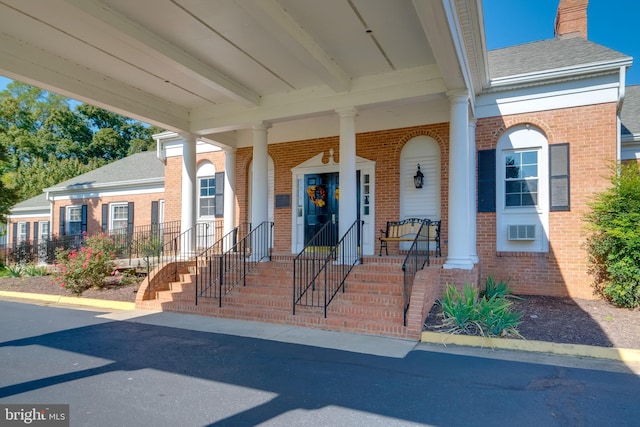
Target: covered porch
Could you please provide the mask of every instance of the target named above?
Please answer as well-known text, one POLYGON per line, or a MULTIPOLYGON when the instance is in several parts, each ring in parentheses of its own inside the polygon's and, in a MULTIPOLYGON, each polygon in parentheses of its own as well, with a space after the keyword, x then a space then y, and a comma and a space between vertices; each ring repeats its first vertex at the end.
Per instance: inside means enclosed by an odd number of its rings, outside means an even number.
POLYGON ((477 270, 474 98, 486 80, 480 3, 470 0, 379 2, 337 0, 328 2, 277 0, 246 2, 226 0, 208 4, 196 1, 52 0, 45 2, 9 0, 0 6, 0 74, 167 129, 157 137, 160 157, 165 143, 182 144, 181 176, 167 185, 180 194, 179 206, 167 206, 165 221, 180 221, 182 234, 195 227, 198 221, 197 142, 204 142, 224 150, 224 234, 230 233, 241 224, 273 223, 272 254, 298 254, 313 233, 314 226, 336 220, 339 239, 357 222, 363 221, 361 247, 364 261, 376 259, 378 231, 388 222, 412 216, 442 221, 443 260, 437 264, 440 275, 471 274, 477 270), (419 166, 426 185, 417 189, 412 180, 419 166), (332 190, 323 195, 319 185, 332 190))

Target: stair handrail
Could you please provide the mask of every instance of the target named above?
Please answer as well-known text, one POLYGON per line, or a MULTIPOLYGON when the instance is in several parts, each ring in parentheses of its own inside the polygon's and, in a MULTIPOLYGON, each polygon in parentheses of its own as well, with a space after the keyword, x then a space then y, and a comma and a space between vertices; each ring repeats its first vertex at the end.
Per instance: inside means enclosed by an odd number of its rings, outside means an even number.
POLYGON ((345 281, 355 265, 362 263, 362 248, 361 241, 363 220, 356 220, 334 246, 312 246, 320 242, 327 242, 326 237, 333 225, 336 231, 337 223, 328 223, 314 236, 294 259, 293 266, 293 315, 295 315, 296 305, 319 307, 323 307, 323 312, 325 319, 327 315, 327 308, 335 296, 340 290, 345 291, 345 281), (316 292, 316 286, 320 282, 323 292, 316 292))
POLYGON ((198 298, 209 298, 218 299, 218 306, 222 307, 222 298, 241 282, 244 287, 246 283, 246 275, 260 262, 266 259, 270 261, 271 255, 273 222, 266 221, 253 229, 249 223, 246 230, 236 228, 225 236, 215 248, 209 248, 196 257, 196 295, 195 304, 198 305, 198 298))
POLYGON ((429 246, 431 237, 429 234, 432 229, 431 225, 432 221, 428 219, 424 219, 415 237, 402 265, 403 275, 403 322, 405 327, 407 324, 407 314, 410 303, 411 293, 415 276, 418 271, 423 269, 425 264, 429 266, 430 262, 429 254, 430 250, 429 246), (426 249, 421 248, 422 245, 426 245, 426 249))
POLYGON ((152 292, 169 282, 179 280, 179 274, 181 267, 186 266, 194 258, 195 243, 199 237, 198 232, 200 229, 199 224, 175 236, 165 237, 159 251, 153 254, 149 254, 144 257, 144 260, 147 265, 147 299, 151 299, 152 292), (152 279, 150 273, 152 268, 156 268, 156 273, 152 279))

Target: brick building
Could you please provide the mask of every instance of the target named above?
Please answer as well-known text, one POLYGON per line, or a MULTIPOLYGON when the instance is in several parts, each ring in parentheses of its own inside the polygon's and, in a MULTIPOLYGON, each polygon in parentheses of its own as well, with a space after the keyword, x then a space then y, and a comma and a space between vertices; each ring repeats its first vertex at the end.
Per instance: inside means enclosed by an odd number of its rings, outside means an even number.
MULTIPOLYGON (((327 2, 274 0, 270 2, 225 3, 224 14, 207 7, 186 6, 178 12, 170 2, 147 7, 121 4, 101 10, 65 4, 70 16, 78 12, 94 24, 78 28, 68 20, 60 24, 78 40, 97 39, 105 45, 99 50, 87 45, 75 52, 49 46, 33 47, 33 52, 46 51, 49 67, 66 72, 72 63, 75 85, 53 73, 38 74, 27 63, 6 61, 5 75, 22 77, 167 129, 156 137, 164 168, 164 220, 180 220, 182 230, 192 229, 203 215, 223 219, 225 233, 244 223, 273 225, 272 252, 290 256, 298 253, 322 225, 336 222, 341 236, 362 220, 357 247, 370 262, 379 254, 379 231, 389 222, 415 217, 441 222, 442 259, 429 283, 480 283, 489 276, 507 280, 518 293, 591 298, 592 294, 585 262, 583 219, 590 196, 606 187, 610 163, 640 157, 638 87, 626 87, 625 74, 633 58, 587 40, 587 0, 560 0, 554 25, 555 38, 491 51, 485 49, 481 2, 470 0, 371 2, 327 2), (203 146, 219 148, 219 152, 200 152, 203 146), (100 66, 109 71, 109 79, 102 78, 100 66), (107 27, 102 40, 97 28, 107 27), (176 20, 167 27, 165 16, 176 20)), ((404 254, 409 247, 402 243, 389 246, 391 255, 404 254)), ((48 33, 52 26, 29 26, 33 34, 48 33)), ((38 42, 24 34, 14 34, 14 39, 38 42)), ((36 12, 47 23, 47 6, 36 12)), ((14 50, 29 53, 28 45, 21 44, 14 50)))

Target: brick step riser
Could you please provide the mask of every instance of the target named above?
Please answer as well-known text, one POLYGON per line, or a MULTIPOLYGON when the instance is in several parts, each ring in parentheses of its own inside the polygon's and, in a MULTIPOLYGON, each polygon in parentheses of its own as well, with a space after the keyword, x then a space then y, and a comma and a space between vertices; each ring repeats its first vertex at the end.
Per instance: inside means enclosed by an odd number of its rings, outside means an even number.
MULTIPOLYGON (((339 291, 340 298, 350 301, 366 304, 380 304, 389 305, 400 304, 403 299, 402 292, 402 288, 386 285, 380 285, 374 286, 370 284, 346 283, 347 292, 343 292, 339 291)), ((278 298, 289 300, 292 298, 292 291, 289 285, 285 287, 259 286, 248 286, 237 286, 229 293, 240 297, 273 298, 278 298)), ((173 290, 163 290, 156 293, 157 298, 166 301, 173 299, 191 299, 195 293, 195 283, 181 283, 175 282, 170 285, 173 290)), ((316 292, 322 297, 324 290, 320 287, 316 292)), ((313 293, 310 289, 309 296, 313 293)))
MULTIPOLYGON (((402 321, 403 317, 402 304, 386 304, 374 305, 363 303, 344 302, 334 299, 327 309, 329 313, 341 316, 341 318, 360 318, 369 320, 376 319, 381 319, 387 321, 402 321)), ((292 301, 283 299, 244 297, 239 298, 232 295, 226 295, 222 301, 222 307, 253 311, 264 310, 270 311, 277 310, 292 311, 292 301)), ((206 300, 206 298, 198 298, 199 304, 206 300)), ((210 300, 206 303, 217 303, 217 300, 210 300)), ((189 302, 186 300, 175 300, 178 301, 189 302)), ((302 306, 297 306, 296 311, 297 309, 302 306)), ((193 301, 192 297, 189 301, 193 301)))
POLYGON ((374 321, 356 318, 332 318, 330 314, 325 319, 320 312, 307 315, 299 311, 295 314, 276 311, 264 311, 260 312, 240 310, 236 308, 230 307, 212 310, 211 306, 202 305, 191 307, 174 304, 163 304, 163 310, 206 315, 218 317, 263 322, 267 321, 272 323, 287 324, 297 326, 319 328, 340 331, 401 337, 406 337, 406 329, 401 322, 394 322, 374 321))

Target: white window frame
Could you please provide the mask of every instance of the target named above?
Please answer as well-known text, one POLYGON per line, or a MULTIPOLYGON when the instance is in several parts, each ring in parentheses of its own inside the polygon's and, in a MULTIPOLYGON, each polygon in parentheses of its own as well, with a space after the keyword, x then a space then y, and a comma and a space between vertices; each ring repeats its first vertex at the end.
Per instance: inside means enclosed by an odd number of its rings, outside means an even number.
POLYGON ((109 230, 113 231, 118 230, 126 230, 128 226, 128 222, 129 212, 128 213, 129 205, 127 202, 120 202, 118 203, 111 203, 109 206, 109 230), (124 218, 121 218, 122 208, 124 208, 124 218), (119 215, 115 215, 117 211, 119 215))
MULTIPOLYGON (((507 150, 503 151, 502 163, 504 172, 502 176, 505 185, 504 200, 503 200, 505 209, 514 209, 534 207, 538 206, 539 202, 540 188, 539 189, 540 175, 540 168, 539 166, 540 162, 541 148, 528 148, 526 149, 521 149, 507 150), (535 181, 536 187, 536 192, 535 203, 523 205, 522 203, 517 205, 507 205, 507 194, 506 187, 509 182, 523 182, 531 182, 535 181), (506 162, 508 157, 516 155, 522 159, 524 153, 536 153, 536 172, 535 176, 520 176, 512 178, 507 177, 506 172, 507 166, 506 162)), ((525 193, 521 191, 519 193, 521 198, 525 193)), ((530 163, 525 166, 530 166, 533 164, 530 163)))
POLYGON ((216 195, 216 187, 217 183, 214 175, 212 176, 206 176, 198 177, 198 218, 215 218, 216 195), (203 187, 202 185, 204 180, 213 180, 213 187, 208 187, 208 191, 213 190, 213 195, 209 195, 203 196, 202 193, 203 187), (213 205, 208 207, 209 212, 205 215, 202 214, 202 200, 213 201, 213 205))
POLYGON ((17 223, 17 228, 16 239, 18 243, 26 242, 27 238, 27 222, 23 221, 21 221, 17 223))
POLYGON ((73 205, 71 206, 67 206, 65 210, 66 220, 65 227, 65 231, 67 235, 80 235, 82 232, 82 206, 78 205, 73 205), (77 224, 78 228, 78 233, 73 232, 72 226, 77 224), (77 214, 77 220, 75 218, 77 214))
POLYGON ((41 242, 50 238, 50 227, 51 225, 49 221, 43 220, 45 221, 39 221, 38 224, 38 241, 41 242))
POLYGON ((500 137, 496 149, 496 248, 498 252, 549 252, 549 149, 549 145, 545 134, 539 129, 531 125, 520 125, 509 129, 500 137), (524 152, 527 151, 537 151, 538 155, 537 173, 538 187, 537 205, 515 206, 506 206, 506 156, 515 152, 524 152), (510 225, 535 225, 535 240, 509 240, 508 230, 510 225))

